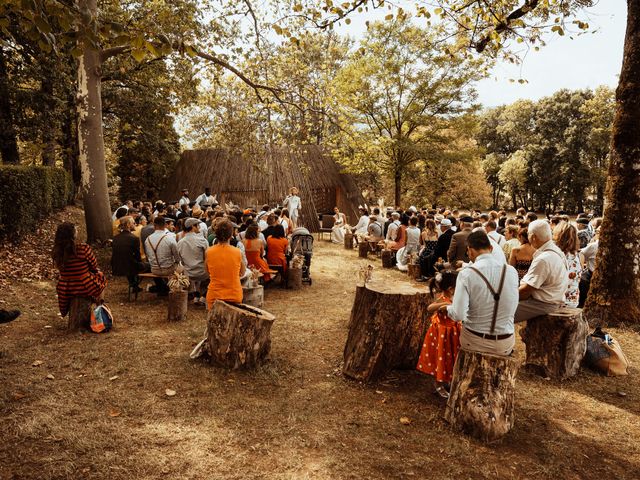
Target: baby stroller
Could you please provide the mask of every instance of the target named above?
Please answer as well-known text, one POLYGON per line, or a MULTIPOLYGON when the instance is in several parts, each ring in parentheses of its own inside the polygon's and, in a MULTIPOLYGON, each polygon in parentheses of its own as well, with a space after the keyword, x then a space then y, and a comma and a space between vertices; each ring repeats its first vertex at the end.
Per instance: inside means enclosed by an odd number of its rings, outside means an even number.
POLYGON ((292 258, 297 254, 304 256, 304 263, 302 269, 302 282, 311 285, 312 281, 310 274, 311 259, 313 254, 313 245, 314 239, 313 237, 306 228, 300 227, 293 230, 290 245, 290 257, 292 258))

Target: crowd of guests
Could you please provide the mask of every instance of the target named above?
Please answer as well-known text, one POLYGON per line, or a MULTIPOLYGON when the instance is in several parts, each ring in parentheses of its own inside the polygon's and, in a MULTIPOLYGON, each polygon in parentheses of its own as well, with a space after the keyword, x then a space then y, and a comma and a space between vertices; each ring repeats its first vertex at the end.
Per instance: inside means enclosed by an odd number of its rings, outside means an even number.
MULTIPOLYGON (((289 238, 293 233, 309 233, 299 224, 301 204, 297 189, 293 187, 283 203, 294 210, 264 205, 260 210, 229 205, 220 206, 208 187, 194 202, 190 200, 188 190, 183 190, 180 200, 170 204, 160 201, 154 203, 129 201, 114 211, 111 267, 113 275, 127 277, 131 291, 141 291, 139 274, 149 272, 155 275, 154 284, 149 290, 162 297, 169 294, 168 278, 177 271, 184 273, 190 281, 190 297, 194 304, 211 306, 217 300, 240 303, 242 299, 242 284, 256 271, 261 273, 265 282, 272 281, 271 274, 275 271, 287 278, 289 238)), ((57 228, 53 257, 60 274, 57 288, 61 315, 67 315, 72 297, 79 296, 100 299, 106 286, 106 279, 88 245, 77 241, 77 228, 72 223, 63 223, 57 228)))
MULTIPOLYGON (((373 249, 384 248, 397 252, 398 262, 411 258, 420 265, 423 281, 428 281, 432 290, 439 292, 435 302, 427 310, 434 315, 425 338, 417 369, 435 377, 437 392, 446 397, 457 353, 459 348, 497 355, 510 355, 515 345, 514 324, 531 320, 564 307, 582 307, 587 297, 595 263, 601 219, 581 214, 574 220, 563 214, 540 218, 537 214, 520 209, 512 216, 503 211, 482 212, 478 211, 465 212, 445 209, 388 209, 381 214, 379 207, 372 210, 360 209, 359 229, 351 229, 363 240, 369 242, 373 249), (361 227, 367 223, 366 233, 361 227)), ((349 231, 344 216, 336 209, 336 230, 349 231)))

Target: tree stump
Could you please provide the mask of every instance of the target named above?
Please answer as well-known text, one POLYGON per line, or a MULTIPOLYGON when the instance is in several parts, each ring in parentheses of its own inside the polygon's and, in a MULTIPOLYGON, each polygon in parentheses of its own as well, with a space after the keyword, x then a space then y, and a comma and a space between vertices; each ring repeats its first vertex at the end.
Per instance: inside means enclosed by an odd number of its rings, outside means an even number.
POLYGON ((77 331, 83 329, 88 330, 90 329, 91 317, 93 309, 93 301, 91 298, 81 297, 74 297, 71 302, 68 318, 68 323, 67 327, 68 331, 77 331))
POLYGON ((415 280, 420 279, 422 275, 420 265, 411 263, 409 265, 408 263, 408 268, 407 272, 410 279, 415 280))
POLYGON ((456 360, 451 387, 450 394, 445 411, 445 418, 455 430, 468 434, 485 442, 497 440, 510 431, 514 423, 515 381, 519 365, 514 357, 495 356, 461 349, 456 360))
POLYGON ((243 287, 243 299, 242 303, 253 307, 260 308, 263 306, 264 298, 264 288, 262 285, 258 285, 254 287, 243 287))
POLYGON ((168 299, 168 311, 167 320, 170 322, 178 321, 182 321, 186 319, 187 312, 188 308, 188 291, 179 291, 177 292, 169 292, 168 299))
POLYGON ((389 249, 383 249, 381 253, 382 264, 383 268, 393 268, 395 256, 393 251, 389 249))
POLYGON ((247 369, 254 368, 262 364, 268 357, 271 345, 270 330, 275 318, 272 314, 260 309, 240 304, 230 304, 217 300, 208 313, 207 338, 207 351, 213 364, 217 366, 232 369, 247 369))
POLYGON ((346 232, 344 236, 344 248, 350 250, 354 249, 353 248, 353 234, 350 232, 346 232))
POLYGON ((288 288, 295 290, 298 290, 302 288, 302 268, 289 268, 288 273, 288 288))
POLYGON ((368 242, 367 242, 363 240, 359 242, 358 247, 358 256, 361 258, 368 258, 369 249, 370 249, 368 242))
POLYGON ((589 334, 589 326, 587 322, 582 316, 581 309, 569 308, 563 308, 554 313, 528 320, 526 325, 521 334, 523 341, 526 345, 526 357, 525 364, 533 366, 547 377, 563 380, 573 376, 578 372, 586 350, 586 339, 589 334))
POLYGON ((350 320, 348 336, 344 350, 344 359, 343 374, 353 379, 365 382, 375 380, 391 370, 397 368, 415 369, 430 321, 427 307, 433 299, 426 288, 417 288, 406 282, 389 284, 374 281, 357 288, 350 320))

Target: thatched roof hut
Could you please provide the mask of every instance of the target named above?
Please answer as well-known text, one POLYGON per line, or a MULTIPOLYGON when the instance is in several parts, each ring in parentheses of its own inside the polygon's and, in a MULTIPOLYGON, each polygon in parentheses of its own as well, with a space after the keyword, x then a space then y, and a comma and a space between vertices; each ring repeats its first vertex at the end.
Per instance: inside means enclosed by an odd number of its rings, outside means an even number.
POLYGON ((277 148, 261 159, 249 160, 232 155, 221 149, 185 150, 161 197, 169 201, 179 198, 181 189, 188 188, 193 199, 204 191, 204 186, 209 186, 220 202, 232 202, 242 207, 259 207, 265 204, 280 205, 292 186, 298 187, 302 201, 302 223, 311 231, 318 231, 320 224, 318 218, 319 214, 330 213, 336 205, 346 214, 349 222, 354 225, 358 218, 358 207, 364 200, 354 180, 350 175, 341 173, 339 165, 317 145, 292 148, 277 148))

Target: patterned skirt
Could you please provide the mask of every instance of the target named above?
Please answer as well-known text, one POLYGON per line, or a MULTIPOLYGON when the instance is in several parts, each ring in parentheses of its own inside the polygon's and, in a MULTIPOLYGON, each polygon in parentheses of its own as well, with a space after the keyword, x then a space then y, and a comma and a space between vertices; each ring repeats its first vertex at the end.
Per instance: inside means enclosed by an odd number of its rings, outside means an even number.
POLYGON ((451 320, 445 313, 439 312, 435 312, 431 319, 431 324, 426 334, 416 368, 420 372, 434 376, 436 381, 441 382, 451 382, 455 362, 460 346, 460 341, 461 323, 451 320))

